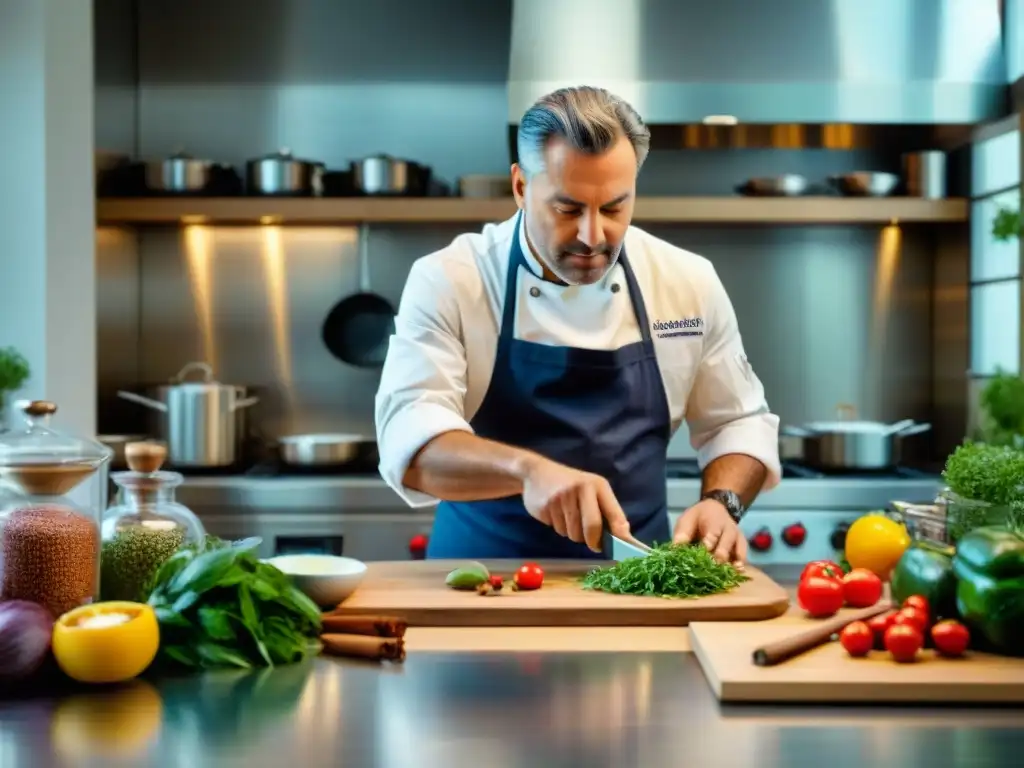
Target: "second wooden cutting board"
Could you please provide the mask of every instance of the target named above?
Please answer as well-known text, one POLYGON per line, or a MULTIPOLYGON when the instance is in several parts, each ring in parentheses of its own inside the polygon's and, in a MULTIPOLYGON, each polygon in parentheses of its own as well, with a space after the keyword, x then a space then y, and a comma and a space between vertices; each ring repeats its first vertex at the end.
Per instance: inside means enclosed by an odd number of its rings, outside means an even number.
MULTIPOLYGON (((694 621, 755 621, 773 618, 785 612, 790 602, 786 591, 757 569, 748 568, 750 580, 728 593, 697 599, 672 599, 615 595, 581 589, 578 579, 589 570, 612 563, 571 561, 539 562, 546 572, 544 585, 540 590, 512 592, 507 590, 496 596, 486 596, 450 589, 445 584, 445 575, 465 562, 431 560, 411 562, 377 562, 368 564, 368 572, 360 588, 337 609, 343 614, 385 614, 403 617, 413 626, 682 626, 694 621)), ((491 573, 501 575, 509 582, 520 561, 484 561, 491 573)))
POLYGON ((897 664, 885 651, 875 651, 865 658, 851 658, 837 642, 833 641, 775 666, 761 667, 754 665, 751 655, 755 649, 806 630, 813 620, 791 615, 777 620, 754 624, 700 623, 689 626, 692 648, 715 695, 721 702, 880 703, 1024 703, 1024 660, 971 652, 961 659, 943 659, 930 650, 923 651, 916 663, 897 664))

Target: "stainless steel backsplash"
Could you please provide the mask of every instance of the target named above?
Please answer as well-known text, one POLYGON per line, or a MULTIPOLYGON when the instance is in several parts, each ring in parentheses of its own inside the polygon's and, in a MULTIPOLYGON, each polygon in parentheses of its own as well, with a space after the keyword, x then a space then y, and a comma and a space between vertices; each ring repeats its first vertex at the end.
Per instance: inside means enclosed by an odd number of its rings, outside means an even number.
MULTIPOLYGON (((268 432, 373 430, 372 409, 379 373, 345 366, 329 355, 320 338, 321 323, 335 301, 359 289, 356 230, 349 228, 197 227, 149 229, 137 235, 113 229, 100 230, 99 265, 101 427, 105 432, 140 428, 138 407, 113 400, 116 388, 165 381, 187 361, 211 361, 220 380, 253 386, 262 399, 253 417, 268 432)), ((949 419, 943 434, 957 432, 956 377, 964 373, 947 352, 933 355, 932 334, 933 268, 938 231, 926 228, 816 227, 650 227, 652 233, 712 259, 733 300, 749 355, 766 388, 770 404, 786 423, 831 418, 837 403, 852 403, 865 419, 949 419), (933 380, 933 357, 943 363, 941 377, 933 380)), ((459 227, 373 227, 370 236, 370 273, 372 288, 397 304, 413 260, 451 241, 459 227)), ((956 314, 942 314, 942 343, 957 344, 956 314)))
MULTIPOLYGON (((509 167, 506 87, 510 2, 388 0, 372 4, 333 0, 226 0, 213 4, 196 0, 96 0, 97 146, 158 157, 179 150, 238 164, 284 145, 337 168, 364 154, 385 151, 429 163, 447 181, 467 173, 505 173, 509 167)), ((963 435, 967 386, 966 225, 946 227, 651 227, 654 233, 713 260, 733 299, 746 345, 773 407, 787 423, 829 418, 839 402, 852 403, 866 419, 930 418, 937 432, 921 442, 939 455, 963 435)), ((330 357, 320 341, 320 323, 334 302, 358 288, 355 229, 193 228, 101 231, 98 236, 100 426, 105 431, 134 431, 146 422, 138 407, 114 399, 117 388, 164 381, 189 360, 210 359, 221 379, 256 387, 264 401, 253 414, 268 432, 311 430, 370 430, 377 373, 347 367, 330 357)), ((820 183, 831 172, 899 169, 897 156, 869 152, 732 150, 652 153, 639 180, 639 194, 726 194, 747 177, 797 171, 820 183)), ((374 227, 370 242, 372 286, 397 303, 412 260, 450 242, 461 227, 374 227)))

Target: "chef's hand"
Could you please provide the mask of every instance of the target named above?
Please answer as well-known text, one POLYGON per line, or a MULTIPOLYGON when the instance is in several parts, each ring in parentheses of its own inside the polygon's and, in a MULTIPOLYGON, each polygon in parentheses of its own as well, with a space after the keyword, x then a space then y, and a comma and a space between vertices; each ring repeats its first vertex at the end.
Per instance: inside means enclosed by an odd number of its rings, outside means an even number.
POLYGON ((673 537, 674 543, 688 543, 699 541, 710 551, 719 562, 732 562, 737 568, 742 568, 747 558, 747 542, 736 523, 722 504, 712 499, 705 499, 686 510, 677 521, 673 537))
POLYGON ((531 516, 554 529, 559 534, 579 543, 585 543, 595 552, 601 551, 605 520, 610 531, 618 536, 629 535, 628 521, 607 480, 601 476, 577 470, 539 456, 528 469, 523 484, 523 500, 526 509, 531 516))

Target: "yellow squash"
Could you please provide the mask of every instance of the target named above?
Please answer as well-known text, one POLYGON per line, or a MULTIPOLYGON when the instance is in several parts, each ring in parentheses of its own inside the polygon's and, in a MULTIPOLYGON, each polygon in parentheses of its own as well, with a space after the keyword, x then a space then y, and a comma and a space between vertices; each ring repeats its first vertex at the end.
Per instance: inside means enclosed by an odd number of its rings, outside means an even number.
POLYGON ((159 630, 155 613, 150 606, 138 603, 109 601, 81 607, 62 615, 54 625, 52 644, 55 659, 65 674, 81 683, 115 683, 131 679, 142 673, 155 658, 159 645, 159 630))

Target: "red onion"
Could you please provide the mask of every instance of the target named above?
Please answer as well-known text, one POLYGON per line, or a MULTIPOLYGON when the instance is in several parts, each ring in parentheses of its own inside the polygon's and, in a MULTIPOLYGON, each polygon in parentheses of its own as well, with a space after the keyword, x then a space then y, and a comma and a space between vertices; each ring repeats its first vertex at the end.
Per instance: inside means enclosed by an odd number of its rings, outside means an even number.
POLYGON ((48 610, 33 602, 21 600, 11 600, 0 603, 0 680, 9 681, 26 679, 35 673, 47 657, 50 647, 54 620, 48 610))

